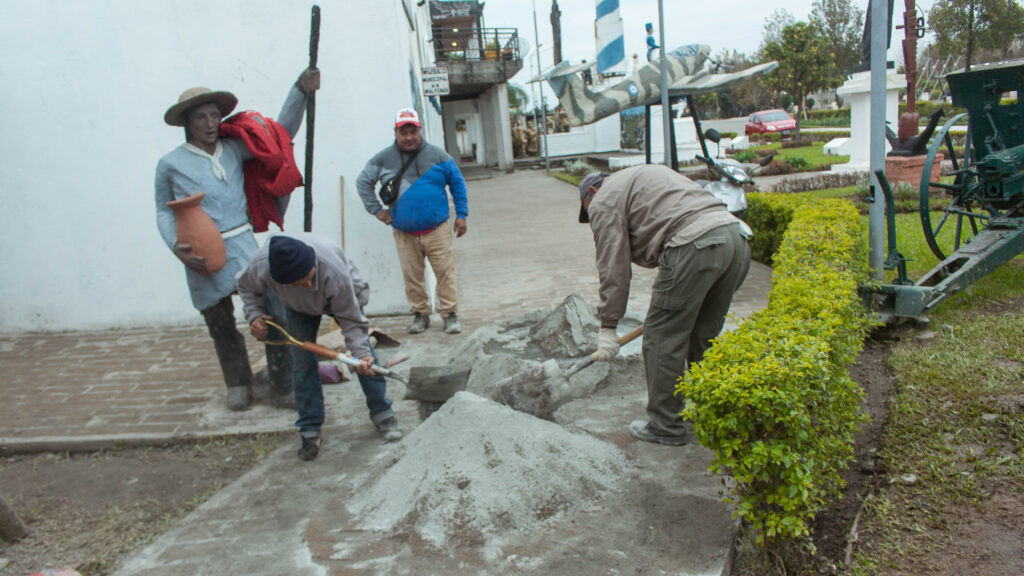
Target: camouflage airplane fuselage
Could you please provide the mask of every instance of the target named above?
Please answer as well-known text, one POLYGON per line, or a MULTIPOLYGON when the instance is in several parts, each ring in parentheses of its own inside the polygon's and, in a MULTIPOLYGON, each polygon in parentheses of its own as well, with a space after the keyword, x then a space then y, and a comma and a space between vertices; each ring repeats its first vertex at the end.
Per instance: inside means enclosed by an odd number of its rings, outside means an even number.
MULTIPOLYGON (((606 89, 595 91, 586 86, 578 74, 574 73, 559 75, 560 66, 551 71, 547 76, 548 81, 567 113, 572 126, 586 125, 629 108, 655 102, 660 98, 661 66, 659 58, 638 69, 629 76, 606 89)), ((709 45, 685 45, 668 53, 666 62, 667 66, 668 83, 670 87, 687 78, 694 80, 709 73, 703 66, 710 52, 709 45)))

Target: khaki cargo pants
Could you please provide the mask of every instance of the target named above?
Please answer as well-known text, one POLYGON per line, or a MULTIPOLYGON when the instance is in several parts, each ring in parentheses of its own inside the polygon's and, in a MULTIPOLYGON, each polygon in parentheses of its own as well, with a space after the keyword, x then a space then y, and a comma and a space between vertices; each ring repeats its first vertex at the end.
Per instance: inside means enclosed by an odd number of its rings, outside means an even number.
POLYGON ((747 239, 740 233, 740 227, 738 223, 715 228, 691 243, 664 249, 659 258, 659 272, 652 289, 652 296, 645 323, 642 349, 648 388, 647 414, 654 426, 668 434, 684 434, 684 422, 680 415, 684 399, 674 395, 677 378, 685 374, 690 363, 698 362, 722 329, 734 293, 744 280, 750 265, 750 251, 747 239))
POLYGON ((412 313, 430 315, 431 309, 425 282, 425 262, 429 261, 437 281, 437 311, 443 318, 457 311, 457 299, 454 242, 450 222, 446 221, 425 235, 414 235, 394 229, 393 231, 401 267, 403 273, 406 296, 412 313))

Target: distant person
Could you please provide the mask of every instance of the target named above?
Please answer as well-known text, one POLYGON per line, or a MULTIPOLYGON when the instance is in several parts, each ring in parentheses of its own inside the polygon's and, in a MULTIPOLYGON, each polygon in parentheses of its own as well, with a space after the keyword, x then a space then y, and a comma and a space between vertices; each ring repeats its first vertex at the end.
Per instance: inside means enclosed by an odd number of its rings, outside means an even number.
POLYGON ((579 222, 590 223, 596 247, 596 260, 600 283, 598 360, 612 360, 620 350, 615 328, 627 309, 632 264, 647 268, 659 267, 644 325, 643 354, 648 392, 647 421, 633 421, 628 428, 631 435, 639 440, 675 446, 688 442, 682 417, 683 401, 674 395, 677 378, 686 374, 690 365, 701 360, 712 339, 719 335, 735 292, 744 279, 750 266, 749 228, 727 211, 726 206, 703 188, 664 165, 643 165, 619 171, 611 175, 596 172, 587 175, 579 184, 581 203, 579 222))
MULTIPOLYGON (((293 337, 303 341, 315 342, 323 314, 333 318, 343 333, 348 350, 361 364, 355 369, 367 403, 370 420, 384 440, 391 442, 402 438, 390 400, 386 396, 386 379, 371 370, 377 359, 368 337, 369 324, 362 311, 369 298, 369 286, 339 245, 309 233, 276 234, 253 255, 247 266, 239 273, 237 285, 251 333, 260 342, 268 339, 266 320, 276 318, 293 337), (285 308, 282 315, 272 316, 263 304, 266 294, 276 294, 285 308)), ((302 442, 298 455, 303 460, 315 460, 322 442, 321 428, 326 417, 318 357, 311 352, 295 347, 290 347, 294 367, 292 377, 298 418, 296 422, 302 442)))
MULTIPOLYGON (((255 157, 240 137, 222 137, 222 121, 236 106, 237 98, 229 92, 194 87, 183 92, 176 103, 167 109, 164 118, 166 124, 184 128, 185 142, 161 158, 156 169, 155 196, 158 229, 165 243, 184 265, 192 303, 201 312, 213 341, 227 389, 226 405, 229 410, 243 410, 250 404, 253 375, 243 335, 237 329, 231 296, 235 291, 235 274, 243 268, 257 248, 250 220, 250 207, 247 203, 243 163, 255 157), (199 192, 206 193, 200 208, 213 220, 223 236, 227 257, 224 267, 211 273, 204 258, 194 254, 191 245, 177 243, 176 216, 166 202, 187 198, 199 192)), ((276 120, 292 137, 298 130, 302 121, 307 96, 320 88, 320 75, 317 69, 306 69, 292 87, 276 120)), ((268 372, 274 395, 286 395, 291 393, 289 356, 278 348, 267 347, 268 372)), ((273 210, 279 219, 287 207, 288 195, 275 199, 273 210)), ((279 306, 271 295, 265 306, 273 310, 279 306)), ((291 155, 290 149, 281 152, 291 155)))
POLYGON ((458 319, 455 257, 453 236, 462 237, 467 231, 468 204, 465 180, 454 159, 442 149, 423 140, 417 111, 407 108, 399 111, 394 124, 395 142, 371 158, 357 179, 357 189, 367 211, 383 223, 392 227, 404 279, 406 297, 414 316, 408 331, 414 334, 423 332, 429 327, 431 310, 425 283, 425 261, 429 261, 437 280, 438 313, 443 318, 445 334, 460 333, 462 328, 458 319), (374 190, 379 181, 383 190, 392 184, 395 198, 383 204, 374 190), (454 225, 449 224, 449 193, 454 203, 455 211, 454 225))
POLYGON ((654 29, 652 23, 646 23, 645 27, 647 35, 646 39, 647 51, 647 60, 649 63, 652 59, 654 51, 660 49, 660 47, 656 42, 654 38, 654 29))

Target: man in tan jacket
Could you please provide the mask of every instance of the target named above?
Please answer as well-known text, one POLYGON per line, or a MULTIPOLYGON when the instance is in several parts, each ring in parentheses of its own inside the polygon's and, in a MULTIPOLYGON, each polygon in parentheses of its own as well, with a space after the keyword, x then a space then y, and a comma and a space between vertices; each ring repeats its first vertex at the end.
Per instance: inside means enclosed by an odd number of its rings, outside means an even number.
POLYGON ((614 174, 590 173, 580 183, 581 206, 579 222, 590 223, 596 246, 596 258, 600 281, 598 360, 610 360, 620 351, 615 328, 626 311, 632 263, 647 268, 659 267, 644 328, 643 355, 648 389, 647 421, 633 421, 628 431, 639 440, 675 446, 685 444, 687 439, 682 416, 683 400, 673 395, 678 377, 686 373, 689 363, 698 362, 722 328, 734 293, 745 277, 750 264, 749 227, 729 213, 723 203, 701 187, 667 167, 659 165, 645 165, 622 170, 614 174))

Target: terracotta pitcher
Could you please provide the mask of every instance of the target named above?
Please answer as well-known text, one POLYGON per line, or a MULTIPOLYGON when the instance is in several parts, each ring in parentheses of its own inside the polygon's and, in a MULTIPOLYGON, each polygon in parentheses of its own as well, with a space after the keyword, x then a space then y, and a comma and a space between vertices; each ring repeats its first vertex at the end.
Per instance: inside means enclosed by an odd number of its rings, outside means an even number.
POLYGON ((207 268, 206 275, 215 272, 223 267, 226 261, 226 248, 222 237, 215 223, 202 209, 200 205, 205 193, 199 192, 186 198, 169 202, 165 204, 175 212, 177 231, 177 243, 190 245, 195 255, 205 258, 207 268))

